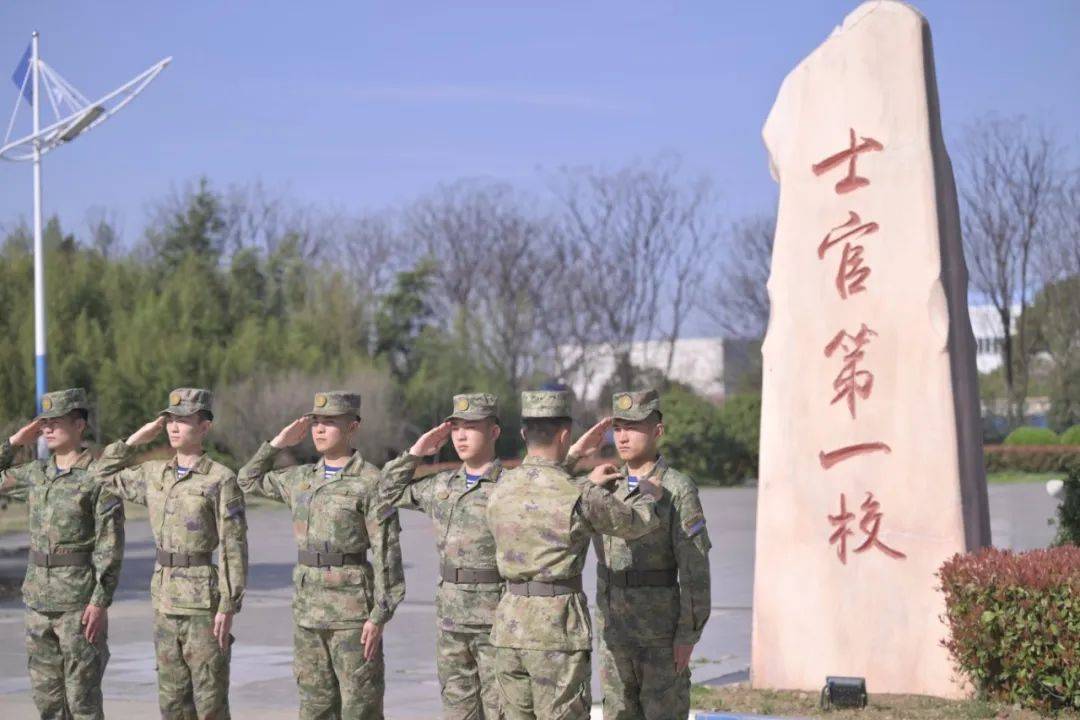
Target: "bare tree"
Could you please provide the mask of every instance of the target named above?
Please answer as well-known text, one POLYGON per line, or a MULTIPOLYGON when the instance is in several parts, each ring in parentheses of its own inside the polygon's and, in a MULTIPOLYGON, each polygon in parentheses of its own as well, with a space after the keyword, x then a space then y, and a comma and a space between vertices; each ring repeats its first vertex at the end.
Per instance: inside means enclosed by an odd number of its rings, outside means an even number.
POLYGON ((1035 349, 1049 356, 1051 381, 1053 389, 1053 416, 1062 424, 1080 423, 1080 171, 1074 171, 1053 197, 1045 243, 1035 261, 1035 271, 1041 289, 1035 299, 1032 318, 1038 337, 1035 349))
POLYGON ((1043 131, 1032 127, 1023 119, 988 119, 970 127, 962 156, 961 195, 963 202, 961 212, 966 254, 973 288, 992 302, 1000 321, 1004 340, 1002 344, 1003 371, 1009 402, 1010 421, 1015 424, 1022 420, 1029 378, 1029 336, 1026 315, 1036 280, 1032 265, 1044 242, 1049 204, 1061 184, 1056 159, 1060 151, 1053 139, 1043 131))
POLYGON ((526 209, 527 203, 505 185, 467 181, 440 188, 436 193, 418 201, 407 214, 405 235, 435 261, 434 306, 439 310, 444 327, 476 350, 486 366, 495 370, 507 388, 517 390, 534 370, 541 348, 537 326, 539 289, 547 279, 539 266, 549 226, 542 218, 533 217, 526 209))
POLYGON ((755 215, 735 222, 728 231, 716 282, 704 308, 706 314, 718 324, 724 334, 731 337, 756 339, 764 336, 768 324, 770 309, 767 285, 771 267, 772 250, 775 231, 775 218, 771 215, 755 215))
MULTIPOLYGON (((663 338, 667 345, 664 359, 644 358, 646 364, 658 364, 670 371, 675 345, 687 316, 695 302, 708 258, 707 250, 716 237, 709 185, 702 181, 687 184, 681 181, 678 162, 660 161, 649 167, 633 166, 612 173, 584 170, 563 172, 555 189, 563 207, 560 226, 568 260, 588 270, 586 279, 577 289, 577 310, 587 316, 582 325, 592 330, 594 343, 604 346, 615 362, 616 375, 626 388, 634 378, 632 351, 635 341, 663 338)), ((586 345, 579 352, 589 352, 586 345)))

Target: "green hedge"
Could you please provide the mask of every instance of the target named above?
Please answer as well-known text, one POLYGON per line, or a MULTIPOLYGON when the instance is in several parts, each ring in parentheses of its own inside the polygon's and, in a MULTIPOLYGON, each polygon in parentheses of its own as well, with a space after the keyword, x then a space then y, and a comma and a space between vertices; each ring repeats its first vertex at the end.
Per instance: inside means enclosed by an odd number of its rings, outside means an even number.
POLYGON ((1026 426, 1022 426, 1015 429, 1007 435, 1002 444, 1013 446, 1044 446, 1060 444, 1060 438, 1054 431, 1048 428, 1026 426))
POLYGON ((1020 704, 1044 712, 1064 708, 1080 708, 1080 547, 1069 546, 1019 553, 991 548, 952 557, 938 571, 946 601, 946 621, 951 635, 944 643, 959 669, 983 695, 991 699, 1020 704))
POLYGON ((662 405, 665 433, 661 440, 661 451, 671 465, 688 474, 700 485, 735 485, 756 476, 757 466, 756 416, 760 415, 759 403, 756 414, 752 400, 741 401, 726 412, 708 400, 684 388, 673 386, 664 393, 662 405))
POLYGON ((1080 447, 1055 445, 1043 446, 1024 446, 988 445, 984 448, 985 465, 987 472, 1014 471, 1025 472, 1066 472, 1075 467, 1080 467, 1080 447))
POLYGON ((1060 503, 1057 509, 1057 520, 1058 530, 1055 541, 1056 545, 1069 545, 1080 546, 1080 464, 1071 468, 1068 476, 1065 480, 1060 503))
POLYGON ((1075 446, 1080 446, 1080 425, 1073 425, 1063 432, 1060 437, 1060 442, 1062 445, 1075 446))

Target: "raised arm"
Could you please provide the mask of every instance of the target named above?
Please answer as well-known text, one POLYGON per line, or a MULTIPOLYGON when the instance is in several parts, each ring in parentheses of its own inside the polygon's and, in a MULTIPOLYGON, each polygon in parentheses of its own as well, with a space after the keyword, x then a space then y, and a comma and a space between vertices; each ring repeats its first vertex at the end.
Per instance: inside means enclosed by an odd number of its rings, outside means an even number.
POLYGON ((293 446, 301 442, 311 427, 311 418, 303 415, 285 427, 269 442, 262 444, 251 459, 240 470, 237 479, 240 489, 246 494, 252 494, 269 498, 291 506, 289 470, 273 471, 276 458, 282 449, 293 446))
POLYGON ((659 490, 651 482, 643 481, 639 486, 638 491, 633 493, 625 500, 620 499, 608 489, 614 479, 621 475, 615 465, 605 464, 596 467, 589 476, 590 482, 582 484, 582 492, 579 505, 582 515, 596 532, 630 540, 640 537, 656 529, 660 522, 655 512, 655 497, 659 495, 659 490))
MULTIPOLYGON (((14 460, 14 449, 13 444, 10 440, 0 443, 0 496, 2 496, 21 501, 26 501, 29 491, 30 484, 29 473, 30 463, 16 467, 12 467, 14 460)), ((13 438, 18 437, 18 433, 13 438)))
POLYGON ((436 453, 449 438, 451 426, 447 421, 428 431, 417 440, 410 449, 385 465, 381 473, 380 486, 380 501, 388 506, 429 512, 432 504, 433 485, 431 477, 414 482, 415 471, 422 457, 436 453))
POLYGON ((134 447, 121 439, 107 446, 100 457, 91 465, 90 472, 95 481, 103 485, 114 494, 130 502, 142 505, 147 504, 146 493, 147 481, 140 465, 134 465, 136 451, 134 447))

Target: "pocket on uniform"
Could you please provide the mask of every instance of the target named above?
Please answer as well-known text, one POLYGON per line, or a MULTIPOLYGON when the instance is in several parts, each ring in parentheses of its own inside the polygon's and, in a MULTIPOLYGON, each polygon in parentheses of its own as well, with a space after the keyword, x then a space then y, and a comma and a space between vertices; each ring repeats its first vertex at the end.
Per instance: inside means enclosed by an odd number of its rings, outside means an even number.
POLYGON ((164 570, 162 582, 162 594, 166 603, 175 607, 189 609, 211 609, 217 605, 217 570, 213 565, 188 567, 176 567, 164 570))
POLYGON ((178 499, 179 511, 185 527, 189 532, 198 533, 216 529, 214 506, 212 499, 199 492, 189 491, 179 495, 178 499))

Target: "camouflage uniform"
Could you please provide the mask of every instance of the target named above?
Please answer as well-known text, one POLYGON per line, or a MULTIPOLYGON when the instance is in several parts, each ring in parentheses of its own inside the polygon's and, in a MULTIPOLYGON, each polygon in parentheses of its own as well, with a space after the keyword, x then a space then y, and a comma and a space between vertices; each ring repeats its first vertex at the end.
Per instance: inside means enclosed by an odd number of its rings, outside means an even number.
MULTIPOLYGON (((655 506, 660 529, 637 539, 598 537, 593 539, 598 560, 597 619, 604 720, 686 718, 689 712, 690 671, 675 673, 673 645, 695 645, 709 616, 711 604, 708 553, 711 546, 696 486, 689 477, 667 466, 663 458, 658 458, 653 468, 639 481, 649 481, 661 490, 655 506)), ((613 418, 631 421, 642 421, 660 409, 659 397, 655 390, 617 393, 613 398, 613 418)), ((640 491, 629 487, 625 465, 613 494, 625 500, 640 491)))
MULTIPOLYGON (((61 470, 53 457, 12 468, 13 449, 6 439, 0 446, 0 495, 29 503, 30 556, 22 589, 26 612, 26 645, 33 697, 42 719, 99 719, 103 717, 101 683, 109 653, 104 631, 93 644, 86 640, 81 618, 88 603, 105 609, 111 604, 118 581, 124 546, 124 513, 122 501, 90 480, 87 470, 92 460, 90 450, 84 450, 72 467, 61 470)), ((79 388, 44 394, 40 418, 61 417, 76 409, 88 409, 85 392, 79 388)))
MULTIPOLYGON (((581 577, 590 539, 596 532, 636 539, 658 526, 650 493, 637 492, 624 500, 585 479, 572 479, 562 464, 528 455, 520 467, 504 472, 489 501, 487 519, 495 540, 498 569, 509 585, 496 610, 491 642, 496 648, 497 674, 504 714, 513 720, 529 718, 574 719, 589 717, 591 702, 591 626, 586 597, 581 588, 581 577)), ((522 396, 522 418, 569 417, 570 394, 561 392, 524 392, 522 396)))
MULTIPOLYGON (((242 490, 286 503, 292 511, 294 535, 298 546, 298 563, 294 570, 294 668, 299 689, 301 718, 383 718, 384 666, 381 643, 377 657, 368 663, 363 659, 362 628, 367 619, 384 626, 404 596, 405 586, 399 542, 400 529, 396 511, 378 500, 380 471, 355 451, 348 463, 330 479, 325 476, 325 461, 272 471, 279 450, 265 442, 239 473, 242 490), (370 547, 371 563, 366 557, 370 547)), ((343 392, 316 393, 313 415, 358 415, 360 395, 343 392)))
MULTIPOLYGON (((488 528, 486 516, 487 503, 503 468, 497 459, 471 488, 467 486, 465 467, 439 473, 414 482, 412 477, 421 458, 405 453, 384 467, 382 493, 386 504, 425 512, 434 520, 440 563, 440 578, 436 594, 437 640, 437 664, 445 720, 497 719, 501 717, 495 673, 494 650, 490 643, 491 624, 503 590, 503 584, 496 567, 494 538, 488 528)), ((454 396, 453 413, 445 419, 477 420, 497 417, 497 397, 479 393, 454 396)))
MULTIPOLYGON (((136 449, 119 440, 107 447, 93 469, 98 479, 128 501, 146 506, 157 548, 155 569, 151 582, 151 597, 154 610, 154 638, 162 718, 214 718, 220 720, 230 717, 228 696, 231 649, 222 650, 212 633, 215 613, 239 613, 246 581, 248 560, 245 502, 232 471, 203 454, 184 477, 178 480, 176 456, 133 465, 136 449), (212 564, 211 553, 218 549, 218 566, 212 564)), ((160 413, 184 416, 211 410, 212 394, 207 390, 183 388, 171 392, 168 407, 160 413)))

